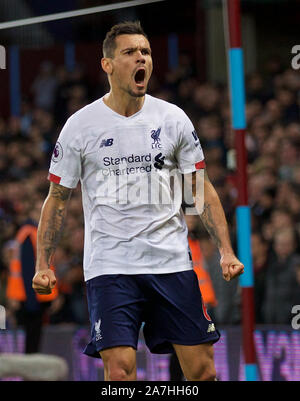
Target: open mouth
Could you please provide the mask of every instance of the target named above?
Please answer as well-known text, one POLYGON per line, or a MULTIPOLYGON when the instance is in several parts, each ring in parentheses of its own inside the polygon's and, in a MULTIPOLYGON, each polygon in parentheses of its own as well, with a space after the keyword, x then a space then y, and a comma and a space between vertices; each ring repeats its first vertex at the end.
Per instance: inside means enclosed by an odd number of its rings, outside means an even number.
POLYGON ((143 68, 139 69, 138 69, 134 76, 134 79, 136 83, 138 86, 142 86, 144 85, 145 75, 145 69, 141 69, 143 68))

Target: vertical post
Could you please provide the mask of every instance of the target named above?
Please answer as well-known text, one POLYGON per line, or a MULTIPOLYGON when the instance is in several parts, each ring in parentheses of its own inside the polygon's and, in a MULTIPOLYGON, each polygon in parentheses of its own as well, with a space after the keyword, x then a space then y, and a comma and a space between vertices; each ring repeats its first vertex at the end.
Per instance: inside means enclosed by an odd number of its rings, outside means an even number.
POLYGON ((224 12, 226 24, 224 24, 225 34, 227 39, 229 76, 231 101, 232 127, 235 133, 236 153, 236 166, 238 182, 238 203, 236 212, 237 226, 238 257, 245 266, 245 272, 240 278, 240 283, 242 290, 242 339, 245 364, 245 376, 247 381, 254 381, 258 379, 254 341, 254 292, 253 287, 254 283, 251 250, 251 213, 248 204, 247 181, 247 154, 245 146, 246 119, 245 112, 245 99, 244 76, 243 53, 241 42, 241 29, 240 0, 224 0, 224 12))
POLYGON ((18 46, 10 46, 9 53, 9 71, 10 93, 10 114, 13 116, 20 116, 21 108, 21 100, 20 77, 20 67, 19 54, 19 50, 18 46))

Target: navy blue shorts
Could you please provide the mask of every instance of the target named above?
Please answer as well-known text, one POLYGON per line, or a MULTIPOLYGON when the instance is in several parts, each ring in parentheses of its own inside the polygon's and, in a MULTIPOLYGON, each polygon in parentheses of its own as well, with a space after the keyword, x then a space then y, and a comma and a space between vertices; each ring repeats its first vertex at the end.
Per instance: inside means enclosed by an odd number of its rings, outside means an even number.
POLYGON ((172 344, 193 345, 209 342, 217 342, 221 336, 207 313, 203 304, 196 274, 192 269, 178 273, 123 275, 122 274, 102 275, 87 281, 87 292, 88 304, 91 326, 91 340, 84 350, 84 354, 100 358, 99 351, 104 349, 117 346, 130 346, 137 350, 139 331, 144 321, 143 332, 146 345, 152 353, 170 353, 174 352, 172 344))

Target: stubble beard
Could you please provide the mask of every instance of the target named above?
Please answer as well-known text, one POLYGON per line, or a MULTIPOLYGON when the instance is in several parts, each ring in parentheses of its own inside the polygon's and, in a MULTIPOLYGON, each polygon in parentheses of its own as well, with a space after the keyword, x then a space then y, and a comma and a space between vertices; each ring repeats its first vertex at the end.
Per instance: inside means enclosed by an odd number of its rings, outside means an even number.
POLYGON ((133 97, 137 98, 142 97, 144 97, 146 93, 146 91, 145 91, 142 93, 135 93, 131 91, 129 91, 128 94, 133 97))
POLYGON ((148 86, 148 82, 142 90, 137 89, 137 91, 134 91, 128 83, 126 87, 124 84, 122 85, 120 77, 118 75, 117 79, 118 85, 121 90, 130 96, 134 98, 139 98, 144 97, 147 91, 148 86))
POLYGON ((137 92, 133 91, 128 85, 127 89, 125 89, 125 92, 131 96, 136 98, 143 97, 144 97, 146 93, 147 87, 141 91, 137 92))

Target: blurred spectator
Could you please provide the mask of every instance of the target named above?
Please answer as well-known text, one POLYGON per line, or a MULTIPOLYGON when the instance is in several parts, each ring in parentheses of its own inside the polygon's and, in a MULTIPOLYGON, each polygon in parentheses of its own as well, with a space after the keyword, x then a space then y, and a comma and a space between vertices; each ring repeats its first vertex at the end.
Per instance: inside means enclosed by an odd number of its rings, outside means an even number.
POLYGON ((177 86, 178 85, 184 80, 194 76, 195 72, 195 69, 190 56, 189 54, 185 52, 181 52, 179 55, 178 64, 178 66, 168 71, 165 78, 165 82, 168 87, 173 90, 176 90, 177 86))
POLYGON ((61 125, 65 123, 67 117, 66 112, 66 105, 69 98, 69 89, 70 85, 69 76, 67 69, 63 65, 58 67, 56 71, 57 79, 57 85, 55 94, 54 109, 54 113, 55 119, 57 124, 61 125))
POLYGON ((238 280, 233 280, 229 282, 225 281, 221 273, 220 260, 220 255, 218 250, 212 241, 209 235, 206 231, 201 231, 200 238, 200 244, 204 261, 204 266, 211 278, 217 301, 217 305, 210 311, 214 320, 217 325, 232 324, 238 323, 240 318, 239 308, 240 304, 239 285, 238 280))
POLYGON ((54 72, 54 67, 51 62, 46 61, 41 64, 39 73, 38 74, 32 85, 31 90, 34 96, 34 106, 40 108, 46 111, 53 111, 53 109, 55 98, 55 93, 57 86, 57 78, 54 72))
POLYGON ((23 133, 27 135, 30 129, 32 122, 33 118, 32 113, 32 107, 31 103, 28 98, 26 98, 26 97, 22 99, 21 106, 21 113, 20 128, 23 133))
POLYGON ((200 119, 198 125, 198 134, 201 141, 202 146, 206 151, 206 158, 208 162, 218 162, 218 161, 224 165, 225 163, 225 157, 226 151, 223 139, 223 135, 221 122, 218 116, 212 115, 200 119))
POLYGON ((299 121, 299 107, 297 104, 296 97, 295 93, 287 88, 281 88, 276 92, 275 96, 279 103, 279 104, 282 108, 282 116, 281 121, 285 124, 287 124, 294 121, 299 121))
POLYGON ((246 87, 247 99, 251 101, 254 100, 265 102, 266 98, 266 94, 264 86, 264 81, 262 75, 256 72, 251 74, 247 77, 246 83, 246 87))
POLYGON ((296 280, 296 284, 294 288, 294 293, 292 296, 292 305, 300 305, 300 258, 296 258, 295 261, 295 270, 296 280))
POLYGON ((199 231, 199 216, 195 215, 185 215, 185 218, 188 230, 188 238, 193 264, 194 270, 197 275, 198 280, 200 289, 202 294, 204 304, 209 311, 213 309, 217 304, 217 300, 211 279, 209 273, 205 270, 204 265, 204 260, 200 245, 199 236, 198 229, 199 231))
POLYGON ((254 278, 254 288, 255 310, 255 319, 256 323, 263 323, 262 308, 265 294, 266 278, 268 262, 269 252, 269 247, 268 243, 264 238, 262 234, 258 231, 254 231, 251 236, 251 241, 254 278))
POLYGON ((280 230, 276 231, 274 235, 274 241, 273 252, 267 264, 265 294, 263 305, 263 323, 290 324, 290 318, 291 308, 293 304, 293 297, 299 287, 296 278, 296 263, 298 263, 300 255, 296 253, 296 237, 293 228, 281 226, 280 230))
MULTIPOLYGON (((269 242, 271 245, 273 242, 275 233, 280 231, 283 227, 286 228, 292 228, 293 226, 293 221, 291 213, 289 211, 286 207, 277 207, 279 208, 274 208, 271 213, 269 221, 267 223, 263 224, 262 228, 264 231, 264 236, 269 242)), ((296 232, 295 235, 296 237, 296 232)))
POLYGON ((35 272, 36 250, 37 224, 39 219, 42 202, 36 202, 34 205, 29 202, 27 212, 29 217, 24 223, 18 231, 9 264, 9 271, 6 290, 7 302, 11 324, 16 323, 24 328, 25 334, 25 353, 37 353, 39 348, 45 311, 49 307, 49 303, 57 298, 57 287, 54 288, 51 294, 47 295, 40 295, 35 293, 32 287, 32 278, 35 272), (12 321, 15 317, 16 322, 12 321))
POLYGON ((260 217, 260 221, 262 225, 263 224, 270 219, 270 216, 274 208, 276 192, 276 187, 267 187, 263 188, 262 192, 256 203, 253 205, 252 210, 254 215, 260 217))
POLYGON ((287 205, 289 210, 292 215, 293 219, 293 223, 298 231, 298 233, 300 233, 299 229, 300 217, 300 184, 293 184, 290 195, 288 199, 288 201, 287 205))

